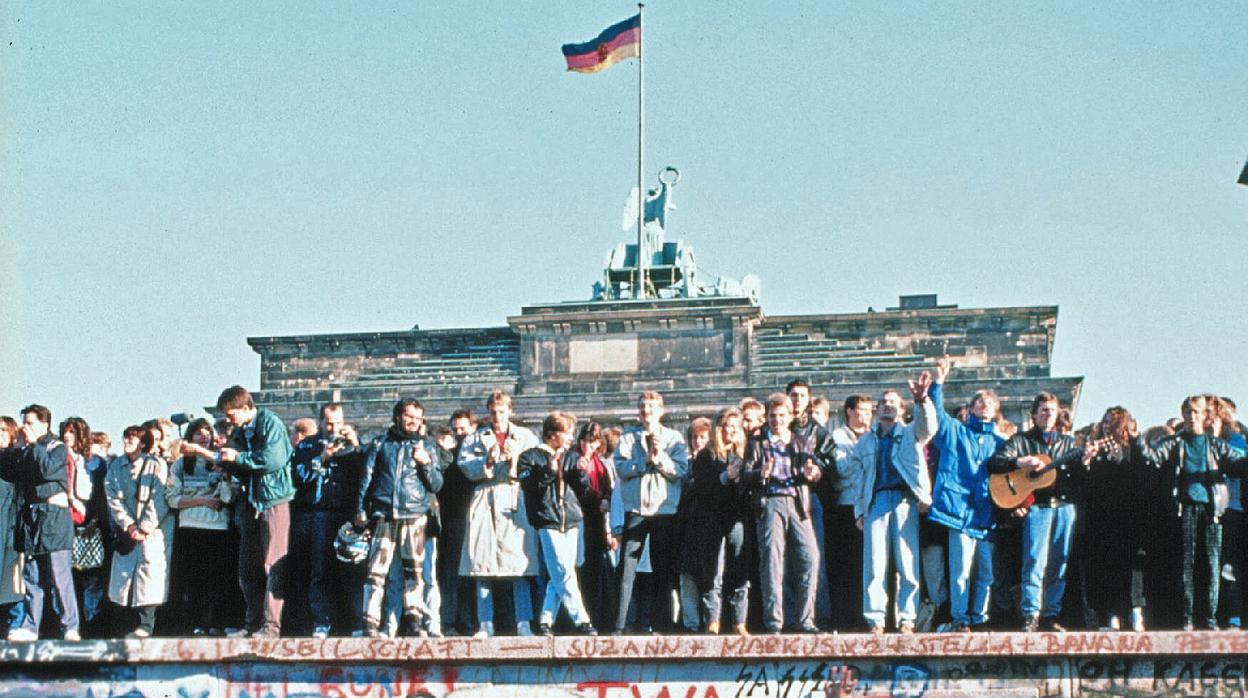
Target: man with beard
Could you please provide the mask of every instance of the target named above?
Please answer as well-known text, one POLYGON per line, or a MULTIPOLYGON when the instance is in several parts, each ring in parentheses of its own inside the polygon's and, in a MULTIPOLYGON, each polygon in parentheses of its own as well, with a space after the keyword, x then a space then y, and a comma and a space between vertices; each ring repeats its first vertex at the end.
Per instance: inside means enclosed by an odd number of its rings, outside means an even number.
POLYGON ((413 398, 397 402, 392 411, 392 425, 387 434, 370 444, 365 457, 365 464, 356 508, 355 525, 360 529, 374 521, 367 565, 368 574, 364 597, 366 637, 378 637, 380 632, 386 580, 396 552, 400 557, 404 579, 403 608, 405 620, 416 628, 425 627, 427 614, 438 610, 425 608, 422 570, 428 514, 435 503, 435 494, 442 486, 442 470, 439 464, 437 445, 425 437, 423 406, 413 398))

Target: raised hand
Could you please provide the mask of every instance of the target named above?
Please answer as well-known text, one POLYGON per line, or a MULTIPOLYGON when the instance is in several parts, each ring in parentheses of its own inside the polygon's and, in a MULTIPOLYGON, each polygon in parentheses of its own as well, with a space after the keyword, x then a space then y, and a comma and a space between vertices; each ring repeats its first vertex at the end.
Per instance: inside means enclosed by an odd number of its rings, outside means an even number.
POLYGON ((936 371, 934 379, 934 384, 943 384, 951 371, 954 365, 951 359, 946 355, 936 359, 936 371))
POLYGON ((909 387, 915 402, 922 402, 926 400, 928 393, 933 382, 931 373, 925 370, 919 375, 917 379, 908 381, 909 387))

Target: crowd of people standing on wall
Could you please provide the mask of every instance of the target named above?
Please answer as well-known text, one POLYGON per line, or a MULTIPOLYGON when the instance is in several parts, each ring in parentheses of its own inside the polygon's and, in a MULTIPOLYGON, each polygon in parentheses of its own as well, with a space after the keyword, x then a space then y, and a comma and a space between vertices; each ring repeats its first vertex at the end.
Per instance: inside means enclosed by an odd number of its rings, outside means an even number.
POLYGON ((1188 396, 1171 422, 1142 431, 1125 407, 1113 407, 1097 422, 1077 430, 1056 395, 1037 394, 1023 428, 1006 421, 998 395, 982 389, 951 413, 944 395, 950 360, 940 359, 903 389, 847 396, 838 415, 799 378, 780 393, 692 419, 684 432, 666 425, 663 395, 647 391, 638 395, 636 421, 621 428, 555 411, 530 428, 513 420, 511 395, 494 390, 480 419, 467 407, 432 425, 418 399, 398 400, 387 432, 365 440, 347 420, 347 405, 331 403, 289 427, 237 385, 217 399, 218 422, 150 420, 124 429, 118 456, 109 438, 75 416, 54 425, 50 411, 37 403, 0 420, 0 605, 11 642, 84 637, 345 635, 394 636, 686 633, 946 632, 1238 627, 1248 604, 1246 529, 1248 446, 1232 400, 1208 393, 1188 396))

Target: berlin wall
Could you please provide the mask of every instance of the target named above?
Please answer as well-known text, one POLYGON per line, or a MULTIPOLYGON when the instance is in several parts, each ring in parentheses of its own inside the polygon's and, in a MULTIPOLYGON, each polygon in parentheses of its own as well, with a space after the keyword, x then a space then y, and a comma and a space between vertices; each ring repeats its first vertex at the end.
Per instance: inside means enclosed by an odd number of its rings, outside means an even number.
POLYGON ((831 696, 1132 696, 1245 695, 1248 689, 1248 633, 1105 633, 1069 633, 882 636, 846 635, 711 637, 360 639, 331 639, 217 640, 196 638, 0 644, 0 696, 102 696, 204 698, 223 696, 241 698, 443 696, 579 696, 587 698, 799 698, 831 696))

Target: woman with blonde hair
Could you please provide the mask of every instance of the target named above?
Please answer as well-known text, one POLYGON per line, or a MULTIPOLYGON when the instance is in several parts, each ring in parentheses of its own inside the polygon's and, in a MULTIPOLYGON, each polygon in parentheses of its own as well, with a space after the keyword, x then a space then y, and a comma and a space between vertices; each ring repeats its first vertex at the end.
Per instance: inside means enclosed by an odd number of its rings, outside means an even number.
POLYGON ((696 578, 706 631, 714 635, 720 631, 722 618, 728 618, 737 634, 746 635, 750 563, 747 529, 750 507, 745 488, 739 482, 744 463, 746 437, 741 410, 730 408, 720 412, 711 433, 710 445, 700 451, 693 461, 693 500, 691 525, 696 541, 691 556, 696 562, 696 578), (723 597, 728 599, 730 614, 723 614, 723 597))

